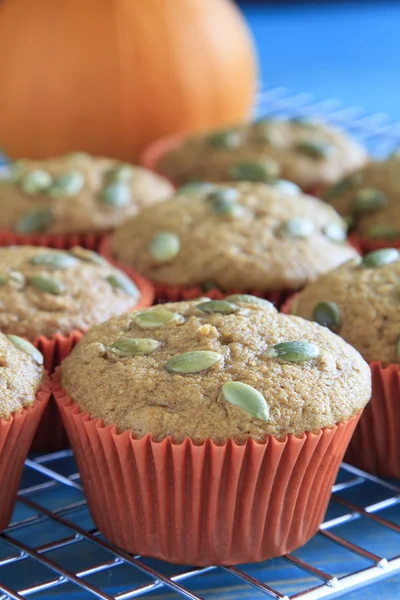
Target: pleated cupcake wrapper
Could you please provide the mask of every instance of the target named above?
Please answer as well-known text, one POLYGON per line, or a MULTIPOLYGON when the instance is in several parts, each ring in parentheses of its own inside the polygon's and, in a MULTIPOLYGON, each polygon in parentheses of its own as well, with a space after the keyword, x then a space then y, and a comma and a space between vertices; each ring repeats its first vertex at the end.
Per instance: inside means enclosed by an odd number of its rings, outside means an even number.
POLYGON ((72 445, 93 519, 100 531, 114 543, 130 552, 178 563, 199 565, 226 564, 260 561, 289 552, 302 545, 315 534, 324 516, 334 482, 344 453, 358 420, 359 414, 343 424, 321 430, 318 434, 308 433, 299 438, 290 434, 281 442, 271 436, 263 444, 250 440, 240 446, 230 439, 221 447, 209 440, 197 446, 189 438, 180 444, 173 443, 169 437, 161 442, 154 442, 149 435, 137 441, 129 431, 118 435, 114 426, 103 426, 101 419, 92 419, 75 404, 61 388, 60 373, 58 369, 53 378, 53 391, 72 445))
MULTIPOLYGON (((173 186, 179 187, 176 181, 169 177, 159 169, 160 162, 164 155, 178 147, 186 137, 184 134, 176 134, 164 137, 156 140, 144 149, 139 159, 139 164, 144 167, 168 179, 173 186)), ((321 183, 310 186, 303 189, 304 193, 319 197, 327 186, 321 183)))
POLYGON ((24 461, 27 455, 34 434, 51 394, 50 381, 46 374, 34 403, 29 407, 24 408, 21 412, 13 414, 8 421, 0 418, 0 532, 7 526, 11 518, 23 469, 24 461))
MULTIPOLYGON (((212 299, 222 299, 229 295, 238 293, 243 294, 245 293, 257 296, 268 300, 279 307, 285 302, 287 298, 293 294, 293 291, 289 290, 267 292, 258 290, 249 290, 245 291, 235 289, 224 291, 215 288, 205 291, 201 286, 195 286, 187 287, 160 283, 152 281, 152 285, 154 286, 156 303, 184 301, 200 297, 208 297, 212 299)), ((110 237, 106 237, 102 242, 100 246, 99 253, 111 263, 119 269, 123 271, 130 277, 134 277, 135 271, 115 260, 112 256, 110 246, 110 237)))
POLYGON ((365 254, 365 253, 380 249, 387 248, 396 248, 400 249, 400 237, 392 239, 380 238, 374 238, 374 239, 363 237, 362 235, 354 233, 349 236, 349 240, 352 244, 361 249, 361 252, 365 254))
POLYGON ((363 470, 382 477, 391 477, 400 479, 400 364, 392 364, 384 367, 381 362, 370 362, 372 378, 372 399, 365 409, 359 424, 350 443, 345 459, 349 463, 363 470))
POLYGON ((107 235, 108 231, 103 231, 94 233, 78 234, 36 234, 24 235, 9 231, 0 230, 0 246, 19 245, 43 246, 57 249, 66 250, 75 246, 80 246, 90 250, 97 251, 103 238, 107 235))
MULTIPOLYGON (((351 441, 345 457, 346 462, 373 474, 383 477, 392 477, 400 479, 400 364, 393 364, 385 366, 379 361, 369 362, 372 378, 372 397, 365 409, 351 441)), ((284 304, 280 312, 290 314, 291 308, 296 296, 296 294, 284 304)))

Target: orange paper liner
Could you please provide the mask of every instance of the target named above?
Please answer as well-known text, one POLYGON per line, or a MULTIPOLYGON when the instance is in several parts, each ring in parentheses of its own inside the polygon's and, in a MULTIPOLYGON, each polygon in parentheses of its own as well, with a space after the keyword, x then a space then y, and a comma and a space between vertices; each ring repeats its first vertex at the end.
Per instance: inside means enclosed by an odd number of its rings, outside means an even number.
MULTIPOLYGON (((152 284, 154 286, 156 302, 160 303, 167 302, 173 302, 189 300, 199 297, 208 297, 212 299, 222 299, 231 294, 246 293, 260 297, 269 300, 279 308, 293 292, 289 290, 265 292, 258 290, 250 290, 246 291, 234 289, 225 291, 224 292, 216 288, 206 291, 198 286, 187 287, 165 284, 153 281, 152 284)), ((112 256, 110 248, 110 237, 106 237, 102 242, 99 249, 99 253, 111 263, 131 277, 135 276, 135 271, 115 260, 112 256)))
MULTIPOLYGON (((180 133, 157 139, 144 149, 139 158, 139 164, 144 167, 168 179, 173 186, 178 187, 180 186, 170 177, 160 170, 158 165, 165 154, 178 147, 187 135, 180 133)), ((323 183, 310 186, 303 189, 304 193, 318 197, 323 193, 326 187, 323 183)))
POLYGON ((0 246, 19 245, 24 245, 41 246, 59 249, 68 249, 76 246, 80 246, 90 250, 97 251, 103 238, 108 234, 105 231, 92 233, 80 234, 64 234, 66 235, 56 234, 51 235, 39 234, 23 235, 10 231, 0 230, 0 246))
MULTIPOLYGON (((392 477, 400 479, 400 364, 392 364, 384 367, 381 362, 369 362, 372 378, 372 397, 365 409, 351 441, 345 457, 347 462, 363 470, 382 477, 392 477)), ((290 315, 291 307, 297 295, 293 295, 282 307, 281 312, 290 315)))
POLYGON ((24 408, 21 412, 13 414, 8 420, 0 419, 0 532, 7 526, 11 518, 23 469, 24 461, 26 457, 34 434, 51 394, 50 381, 47 375, 45 375, 42 385, 33 404, 29 407, 24 408))
POLYGON ((163 442, 154 442, 149 435, 135 440, 130 432, 118 434, 113 426, 103 426, 101 419, 91 419, 87 412, 82 413, 61 388, 60 375, 58 369, 53 379, 53 391, 72 445, 93 519, 100 531, 114 543, 129 552, 177 563, 203 566, 215 564, 225 565, 264 560, 287 553, 302 545, 315 534, 324 516, 334 482, 344 453, 358 420, 359 414, 343 424, 321 430, 318 434, 307 433, 300 437, 289 435, 281 442, 270 435, 264 444, 249 440, 241 446, 230 439, 222 447, 209 440, 197 446, 189 438, 180 444, 174 444, 169 436, 163 442))
POLYGON ((391 477, 400 479, 400 364, 392 364, 384 367, 381 362, 370 362, 372 378, 372 397, 370 402, 366 407, 354 434, 345 457, 347 462, 363 470, 382 477, 391 477))

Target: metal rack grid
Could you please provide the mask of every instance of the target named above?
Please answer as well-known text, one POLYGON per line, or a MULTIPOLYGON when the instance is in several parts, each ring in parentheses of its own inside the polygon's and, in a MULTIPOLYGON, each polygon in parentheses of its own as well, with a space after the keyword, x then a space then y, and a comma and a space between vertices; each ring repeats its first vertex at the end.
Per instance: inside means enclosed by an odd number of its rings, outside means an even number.
MULTIPOLYGON (((265 598, 317 600, 323 598, 338 598, 358 588, 400 572, 400 486, 364 473, 346 464, 342 465, 325 520, 316 536, 301 549, 287 556, 260 564, 235 567, 190 568, 130 555, 114 546, 100 535, 91 521, 71 450, 30 458, 26 462, 17 504, 12 523, 0 537, 0 600, 33 598, 37 600, 60 598, 87 600, 95 598, 121 600, 142 597, 152 600, 182 598, 197 600, 212 598, 261 600, 265 598)), ((394 123, 384 114, 366 115, 361 108, 344 108, 335 100, 317 102, 307 94, 291 95, 283 87, 259 93, 258 112, 294 117, 313 116, 342 127, 364 142, 375 156, 383 156, 400 146, 400 123, 394 123)))

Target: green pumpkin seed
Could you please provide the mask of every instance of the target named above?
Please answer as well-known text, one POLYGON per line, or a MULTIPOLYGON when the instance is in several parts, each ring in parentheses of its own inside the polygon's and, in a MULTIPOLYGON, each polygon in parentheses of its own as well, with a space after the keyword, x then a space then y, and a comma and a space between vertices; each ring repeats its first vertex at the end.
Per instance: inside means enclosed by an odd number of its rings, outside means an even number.
POLYGON ((370 212, 379 210, 385 207, 388 203, 388 199, 386 195, 380 190, 372 188, 363 188, 357 192, 356 196, 352 199, 352 206, 355 211, 360 212, 370 212))
POLYGON ((124 273, 117 271, 106 278, 113 288, 122 290, 123 292, 132 297, 137 298, 140 296, 140 292, 134 282, 128 277, 124 273))
POLYGON ((9 283, 13 283, 17 284, 18 289, 21 289, 25 284, 25 278, 23 274, 21 272, 17 271, 11 271, 8 273, 0 274, 0 285, 5 285, 9 283))
POLYGON ((298 217, 294 217, 283 222, 279 228, 279 233, 285 236, 293 238, 306 238, 310 236, 314 230, 314 223, 310 219, 298 217))
POLYGON ((303 362, 315 359, 319 356, 320 352, 318 347, 314 344, 304 341, 291 341, 289 342, 285 342, 279 343, 273 346, 267 351, 267 355, 271 358, 277 358, 284 361, 293 362, 303 362))
POLYGON ((107 181, 120 181, 129 182, 132 180, 134 171, 133 166, 128 164, 121 164, 111 169, 106 172, 106 177, 107 181))
POLYGON ((269 308, 273 307, 273 304, 267 300, 252 295, 246 294, 233 294, 226 297, 225 301, 241 304, 246 304, 254 306, 258 306, 262 307, 269 308))
POLYGON ((31 195, 36 195, 48 190, 52 184, 52 178, 49 173, 43 170, 38 169, 32 171, 28 173, 22 178, 21 183, 21 188, 24 193, 31 195))
POLYGON ((277 178, 279 171, 279 166, 274 160, 265 160, 263 161, 245 162, 234 164, 229 170, 229 177, 234 180, 242 181, 263 182, 271 182, 277 178))
POLYGON ((236 148, 241 145, 242 141, 242 135, 240 132, 233 130, 227 130, 223 131, 218 131, 208 135, 206 139, 206 143, 210 146, 216 149, 232 149, 236 148))
POLYGON ((207 196, 207 200, 211 202, 212 209, 214 213, 223 216, 238 216, 244 213, 244 208, 236 202, 240 199, 240 192, 234 188, 223 188, 213 192, 207 196))
POLYGON ((30 356, 37 364, 42 365, 43 363, 43 356, 31 343, 24 339, 18 336, 14 335, 7 335, 7 337, 14 346, 18 349, 24 352, 30 356))
POLYGON ((384 249, 376 250, 368 253, 364 257, 362 261, 361 265, 365 267, 370 268, 380 267, 391 263, 396 261, 400 259, 400 254, 398 250, 394 248, 386 248, 384 249))
POLYGON ((158 232, 153 238, 149 246, 149 252, 154 259, 158 262, 168 262, 174 259, 179 255, 180 249, 180 240, 178 236, 170 232, 158 232))
POLYGON ((224 202, 224 201, 229 202, 237 202, 240 198, 241 194, 236 188, 228 187, 216 189, 212 191, 207 195, 206 200, 207 200, 213 203, 224 202))
POLYGON ((212 313, 230 314, 237 313, 240 309, 240 307, 233 303, 225 300, 210 300, 196 306, 198 309, 204 312, 214 314, 212 313))
POLYGON ((127 206, 131 202, 132 196, 130 185, 124 181, 115 181, 110 183, 105 187, 103 189, 101 193, 101 199, 104 204, 111 206, 115 208, 121 208, 127 206))
POLYGON ((172 312, 162 308, 159 309, 142 311, 137 314, 134 319, 136 324, 143 329, 154 329, 168 325, 176 324, 180 324, 184 322, 184 317, 177 313, 172 312))
POLYGON ((336 197, 341 196, 356 186, 362 183, 363 176, 361 172, 355 173, 347 177, 340 181, 330 188, 324 193, 323 198, 327 200, 328 199, 336 197))
POLYGON ((69 253, 78 259, 84 261, 100 265, 108 264, 106 260, 96 252, 83 248, 79 246, 75 246, 69 250, 69 253))
POLYGON ((121 357, 125 357, 151 354, 153 352, 160 346, 160 342, 152 339, 144 338, 128 338, 116 341, 107 347, 107 353, 121 357))
POLYGON ((301 190, 299 186, 292 182, 287 180, 283 180, 281 179, 273 183, 273 187, 284 193, 291 195, 297 195, 301 194, 301 190))
POLYGON ((320 302, 315 305, 313 312, 313 319, 319 324, 328 328, 332 331, 336 333, 340 332, 341 324, 341 316, 340 311, 337 305, 333 302, 326 301, 328 302, 320 302))
POLYGON ((60 252, 50 252, 48 253, 39 254, 33 257, 30 261, 31 264, 38 265, 51 269, 58 270, 62 270, 67 269, 74 266, 78 261, 72 256, 66 253, 60 252))
POLYGON ((71 171, 57 178, 47 193, 52 197, 73 197, 77 195, 83 188, 85 184, 85 178, 83 174, 77 171, 71 171))
POLYGON ((49 208, 43 208, 25 214, 16 224, 14 227, 15 231, 22 234, 39 233, 45 232, 49 227, 54 219, 52 210, 49 208))
POLYGON ((32 287, 44 292, 49 293, 53 295, 58 295, 62 294, 66 291, 66 287, 63 282, 57 279, 50 277, 35 275, 29 278, 29 282, 32 287))
POLYGON ((341 224, 334 222, 330 222, 323 228, 323 232, 326 237, 333 242, 342 243, 346 241, 346 232, 341 224))
POLYGON ((349 229, 354 225, 355 221, 355 219, 353 215, 349 215, 342 215, 342 219, 347 228, 349 229))
POLYGON ((192 351, 176 355, 167 361, 165 365, 165 369, 170 372, 186 374, 197 373, 208 369, 213 366, 222 359, 222 355, 216 352, 210 351, 192 351))
POLYGON ((186 184, 182 186, 178 189, 176 193, 180 195, 181 194, 186 194, 188 195, 200 193, 206 193, 210 192, 215 189, 215 185, 207 182, 199 181, 194 181, 186 184))
POLYGON ((393 239, 400 238, 400 230, 395 227, 389 225, 377 224, 371 226, 365 231, 365 235, 370 238, 376 238, 393 239))
POLYGON ((7 284, 10 278, 9 279, 9 274, 0 274, 0 286, 5 285, 7 284))
POLYGON ((334 147, 328 144, 321 143, 309 141, 300 141, 295 146, 295 150, 310 157, 318 160, 327 158, 329 156, 335 151, 334 147))
POLYGON ((266 421, 270 421, 269 412, 269 408, 263 395, 253 387, 241 382, 230 381, 223 384, 222 391, 225 400, 231 404, 239 407, 244 411, 257 418, 266 421))

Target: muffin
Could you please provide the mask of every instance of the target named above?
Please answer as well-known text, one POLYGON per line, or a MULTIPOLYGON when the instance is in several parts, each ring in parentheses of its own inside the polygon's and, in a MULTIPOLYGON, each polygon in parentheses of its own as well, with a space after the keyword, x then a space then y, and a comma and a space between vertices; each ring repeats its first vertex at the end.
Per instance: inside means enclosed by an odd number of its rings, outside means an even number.
POLYGON ((363 469, 381 476, 400 477, 400 300, 398 283, 400 278, 400 252, 390 248, 374 251, 366 255, 362 262, 352 261, 332 271, 306 287, 295 299, 292 309, 296 314, 307 319, 313 319, 337 333, 358 350, 369 363, 372 373, 372 400, 364 413, 350 445, 346 460, 363 469))
POLYGON ((400 158, 394 156, 384 161, 371 163, 363 168, 351 174, 326 191, 324 198, 329 203, 348 220, 354 233, 360 240, 363 249, 367 251, 384 247, 400 247, 400 158))
POLYGON ((95 250, 103 234, 137 213, 141 208, 162 201, 171 194, 173 188, 167 180, 144 169, 105 158, 96 158, 83 153, 77 153, 41 161, 20 160, 13 163, 7 172, 0 174, 1 229, 0 234, 0 245, 10 245, 18 240, 30 244, 67 248, 78 244, 95 250))
MULTIPOLYGON (((151 287, 143 278, 137 277, 136 284, 123 273, 112 266, 95 252, 78 247, 72 248, 69 252, 30 246, 0 247, 0 331, 29 339, 43 353, 45 367, 50 371, 66 356, 88 327, 135 307, 143 307, 151 304, 153 297, 151 287)), ((35 438, 34 450, 48 450, 65 446, 66 440, 61 423, 51 403, 35 438)))
POLYGON ((322 520, 340 462, 361 410, 370 398, 370 371, 360 355, 340 338, 315 323, 279 314, 270 302, 246 295, 239 295, 218 302, 203 297, 190 302, 172 303, 122 315, 89 330, 62 365, 55 377, 54 393, 71 440, 94 521, 105 536, 128 551, 179 563, 202 565, 258 561, 289 552, 313 536, 322 520))
POLYGON ((257 183, 242 182, 230 184, 199 185, 178 193, 166 202, 146 210, 116 230, 109 241, 102 245, 101 252, 119 262, 121 268, 137 270, 155 283, 157 297, 161 300, 178 300, 192 298, 201 294, 201 288, 205 291, 213 289, 214 298, 230 291, 249 291, 280 303, 289 290, 299 289, 319 275, 356 256, 357 252, 346 243, 346 226, 333 209, 318 199, 303 195, 295 185, 280 181, 273 186, 257 183))
POLYGON ((266 117, 249 124, 244 124, 220 131, 214 131, 184 139, 177 137, 159 140, 144 153, 142 163, 145 167, 154 169, 178 185, 200 180, 210 181, 241 180, 268 182, 281 178, 292 181, 308 192, 314 192, 331 185, 350 172, 363 166, 367 160, 366 150, 346 134, 338 130, 310 119, 301 118, 289 120, 281 120, 271 117, 266 117))
POLYGON ((25 459, 34 434, 50 396, 50 383, 43 370, 43 358, 39 351, 28 342, 16 336, 7 336, 0 332, 0 479, 1 483, 0 494, 0 532, 7 526, 11 518, 25 459))

